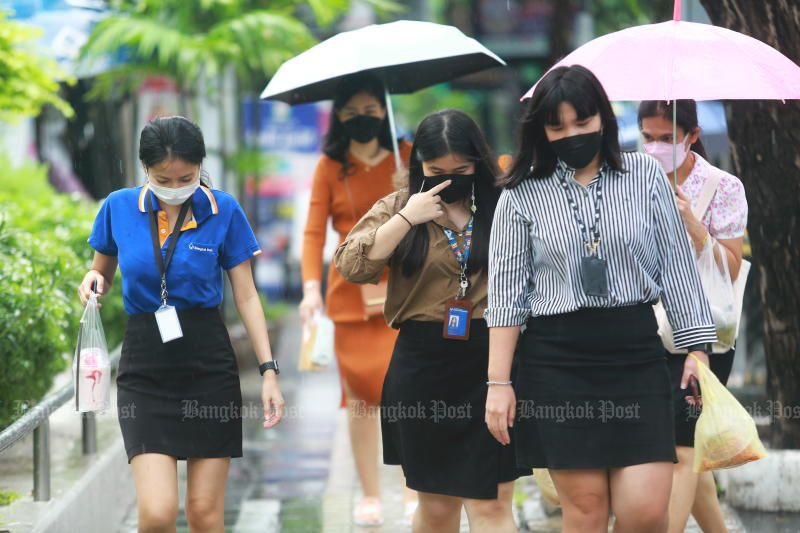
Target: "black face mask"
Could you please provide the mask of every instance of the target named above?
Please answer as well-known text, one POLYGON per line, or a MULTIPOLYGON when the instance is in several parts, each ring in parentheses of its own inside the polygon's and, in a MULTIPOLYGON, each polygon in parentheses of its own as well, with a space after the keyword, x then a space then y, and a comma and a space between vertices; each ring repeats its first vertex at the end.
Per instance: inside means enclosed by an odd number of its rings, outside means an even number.
POLYGON ((383 125, 383 119, 374 116, 366 115, 358 115, 342 123, 343 129, 346 135, 351 139, 361 143, 366 143, 372 140, 378 136, 383 125))
POLYGON ((602 134, 599 130, 595 132, 567 137, 550 142, 550 145, 558 157, 571 168, 576 169, 580 169, 586 167, 597 154, 600 150, 602 141, 602 134))
POLYGON ((439 195, 444 203, 453 203, 466 198, 472 193, 474 180, 474 174, 441 174, 433 176, 424 176, 424 179, 422 191, 427 191, 449 179, 452 183, 440 191, 439 195))

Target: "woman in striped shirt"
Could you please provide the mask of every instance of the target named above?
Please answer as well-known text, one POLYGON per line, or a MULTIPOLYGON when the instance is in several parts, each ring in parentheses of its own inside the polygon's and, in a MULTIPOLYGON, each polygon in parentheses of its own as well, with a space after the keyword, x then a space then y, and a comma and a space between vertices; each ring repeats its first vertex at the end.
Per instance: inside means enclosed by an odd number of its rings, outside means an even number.
MULTIPOLYGON (((570 66, 552 70, 538 84, 521 127, 519 145, 496 210, 491 236, 489 270, 489 301, 485 316, 490 333, 489 387, 486 410, 486 425, 499 442, 509 444, 508 427, 515 425, 517 467, 549 469, 562 503, 565 531, 606 531, 610 508, 616 517, 615 531, 665 532, 675 450, 670 381, 651 303, 661 298, 674 331, 676 344, 690 349, 706 364, 708 344, 717 338, 688 243, 682 236, 682 224, 668 180, 656 160, 643 154, 619 152, 616 121, 607 97, 597 78, 582 66, 570 66), (511 365, 516 345, 520 355, 512 389, 511 365), (528 325, 520 338, 521 325, 528 325)), ((696 376, 695 359, 687 358, 684 376, 696 376)))

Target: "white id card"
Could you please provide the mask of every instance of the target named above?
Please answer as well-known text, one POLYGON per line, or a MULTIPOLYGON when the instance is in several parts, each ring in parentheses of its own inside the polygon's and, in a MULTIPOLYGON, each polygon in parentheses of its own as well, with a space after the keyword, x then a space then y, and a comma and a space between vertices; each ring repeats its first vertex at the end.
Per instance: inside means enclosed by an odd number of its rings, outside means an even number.
POLYGON ((174 306, 162 306, 155 312, 155 316, 160 333, 162 338, 162 342, 165 343, 182 337, 183 335, 178 316, 174 306))

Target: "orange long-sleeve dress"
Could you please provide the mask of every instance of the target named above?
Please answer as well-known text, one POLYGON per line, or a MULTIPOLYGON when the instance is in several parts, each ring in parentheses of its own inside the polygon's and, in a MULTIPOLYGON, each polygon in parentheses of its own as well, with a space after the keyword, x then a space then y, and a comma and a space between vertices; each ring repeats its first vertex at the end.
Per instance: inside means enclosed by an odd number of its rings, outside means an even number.
MULTIPOLYGON (((301 263, 303 282, 322 279, 323 255, 328 219, 332 218, 333 228, 338 232, 340 244, 358 220, 381 198, 394 191, 392 176, 395 170, 395 158, 391 153, 374 166, 369 166, 348 154, 351 168, 347 178, 350 196, 341 175, 341 163, 325 155, 321 157, 314 174, 308 216, 304 233, 304 243, 301 263)), ((383 381, 398 332, 388 327, 383 316, 379 315, 366 320, 360 287, 344 280, 331 262, 327 274, 326 313, 335 324, 334 345, 341 378, 359 399, 371 406, 379 405, 383 381)), ((408 142, 400 142, 401 159, 407 168, 411 147, 408 142)), ((388 279, 388 269, 381 279, 388 279)))

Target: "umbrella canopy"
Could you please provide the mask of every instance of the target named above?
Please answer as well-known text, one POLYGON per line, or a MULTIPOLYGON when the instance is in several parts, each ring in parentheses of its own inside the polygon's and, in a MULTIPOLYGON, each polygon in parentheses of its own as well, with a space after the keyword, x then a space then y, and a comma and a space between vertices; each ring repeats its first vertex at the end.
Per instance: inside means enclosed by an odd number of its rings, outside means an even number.
POLYGON ((455 27, 427 22, 401 20, 387 24, 373 25, 335 35, 283 64, 261 94, 261 98, 279 100, 293 105, 332 98, 335 87, 344 76, 369 70, 383 80, 388 92, 397 94, 410 93, 429 86, 492 67, 503 66, 505 62, 474 39, 468 37, 455 27))
MULTIPOLYGON (((800 67, 784 55, 761 41, 737 32, 716 26, 679 20, 680 1, 676 1, 675 20, 657 24, 636 26, 599 37, 578 48, 552 67, 580 64, 591 70, 601 82, 611 100, 659 100, 690 99, 698 100, 741 99, 800 99, 800 67)), ((521 99, 531 98, 536 84, 521 99)))
MULTIPOLYGON (((800 99, 800 67, 784 55, 761 41, 737 32, 712 25, 680 21, 681 1, 675 0, 673 21, 632 27, 599 37, 581 46, 553 66, 550 70, 562 66, 581 65, 589 69, 600 81, 611 100, 662 100, 671 101, 679 99, 707 100, 740 99, 800 99)), ((673 165, 676 161, 676 106, 673 106, 673 165)), ((538 82, 520 99, 525 100, 532 96, 538 82)), ((671 173, 677 188, 677 169, 671 173)))

